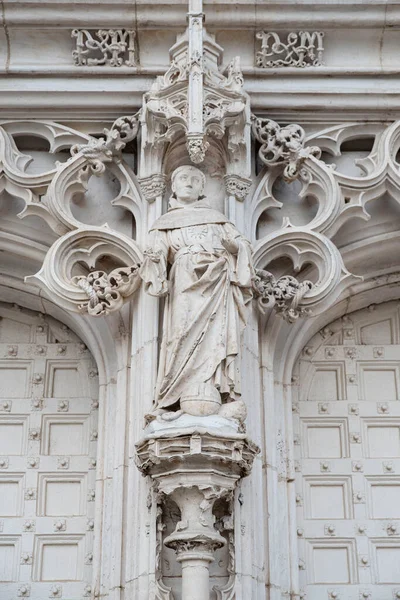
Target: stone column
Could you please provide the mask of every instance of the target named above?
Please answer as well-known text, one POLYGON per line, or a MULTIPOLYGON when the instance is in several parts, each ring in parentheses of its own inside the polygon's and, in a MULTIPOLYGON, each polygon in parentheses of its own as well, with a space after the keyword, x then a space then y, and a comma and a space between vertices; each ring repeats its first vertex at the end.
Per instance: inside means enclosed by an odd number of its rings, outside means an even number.
POLYGON ((182 566, 182 600, 202 600, 209 597, 209 565, 214 559, 213 552, 225 544, 225 540, 214 527, 214 518, 212 511, 214 501, 223 494, 226 490, 207 488, 201 489, 197 486, 191 487, 184 487, 180 486, 171 493, 171 497, 181 510, 181 520, 178 524, 174 533, 166 538, 165 545, 176 550, 177 560, 182 566))

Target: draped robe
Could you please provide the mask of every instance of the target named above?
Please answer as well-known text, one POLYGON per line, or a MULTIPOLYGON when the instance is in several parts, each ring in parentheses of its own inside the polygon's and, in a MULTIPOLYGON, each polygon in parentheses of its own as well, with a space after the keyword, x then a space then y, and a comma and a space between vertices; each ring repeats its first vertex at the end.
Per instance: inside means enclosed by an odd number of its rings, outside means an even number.
POLYGON ((149 243, 140 272, 148 293, 157 296, 166 296, 159 367, 155 400, 157 408, 166 408, 176 404, 190 384, 210 383, 220 392, 223 398, 234 400, 240 398, 240 354, 241 334, 246 322, 246 308, 252 297, 251 286, 253 274, 251 245, 223 215, 202 202, 171 210, 156 221, 149 233, 149 243), (222 245, 221 238, 233 238, 238 246, 238 254, 231 254, 222 245))

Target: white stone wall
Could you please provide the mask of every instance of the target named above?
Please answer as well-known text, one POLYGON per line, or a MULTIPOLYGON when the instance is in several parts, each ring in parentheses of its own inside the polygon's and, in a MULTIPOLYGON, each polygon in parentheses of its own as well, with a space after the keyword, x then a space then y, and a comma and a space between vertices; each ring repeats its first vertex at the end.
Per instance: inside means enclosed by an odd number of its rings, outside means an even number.
MULTIPOLYGON (((272 600, 315 598, 315 588, 307 589, 309 563, 298 550, 298 482, 296 436, 292 416, 292 388, 299 386, 295 366, 311 339, 346 314, 398 299, 400 208, 398 109, 398 46, 400 38, 400 14, 396 5, 378 2, 347 3, 315 2, 260 3, 256 2, 204 2, 205 27, 222 48, 221 71, 238 55, 248 98, 243 126, 244 151, 225 159, 222 145, 214 141, 202 167, 207 177, 206 194, 253 243, 258 268, 268 268, 276 277, 291 275, 318 283, 315 294, 303 307, 313 311, 290 324, 269 307, 262 316, 254 306, 243 341, 242 390, 248 409, 247 434, 261 449, 250 476, 240 482, 234 498, 235 589, 211 599, 272 600), (258 117, 276 119, 280 124, 297 123, 305 130, 305 147, 318 146, 322 151, 322 159, 307 158, 301 165, 306 173, 288 184, 280 171, 256 158, 260 143, 250 139, 249 111, 258 117), (322 66, 259 67, 255 63, 262 44, 257 32, 276 32, 284 44, 290 31, 324 32, 322 66), (227 190, 224 178, 229 169, 247 179, 248 196, 239 198, 227 190), (288 219, 300 234, 292 243, 282 236, 288 219), (363 279, 347 277, 344 268, 363 279)), ((84 232, 74 248, 82 246, 90 228, 108 224, 111 242, 122 241, 116 256, 99 262, 105 271, 138 259, 150 224, 166 210, 170 190, 169 175, 175 167, 190 160, 180 137, 157 155, 145 146, 146 129, 122 151, 123 162, 108 163, 102 177, 90 176, 86 192, 79 177, 64 178, 56 162, 65 163, 74 144, 86 145, 91 135, 97 137, 119 117, 136 113, 157 76, 163 76, 171 63, 170 49, 186 29, 187 2, 131 2, 23 3, 4 0, 0 36, 0 98, 2 135, 0 146, 0 301, 49 315, 68 326, 91 350, 99 373, 100 404, 92 580, 89 595, 113 600, 171 598, 159 583, 156 493, 135 466, 135 444, 142 436, 145 415, 151 408, 157 369, 162 305, 139 289, 117 312, 96 319, 73 311, 84 296, 72 300, 58 278, 49 290, 23 278, 38 273, 50 248, 71 231, 84 232), (76 65, 72 54, 76 47, 75 29, 94 31, 124 28, 134 33, 134 65, 76 65), (138 180, 155 173, 165 174, 165 188, 148 200, 138 180), (59 177, 50 214, 45 195, 59 177)), ((366 555, 372 567, 359 568, 350 588, 341 582, 328 582, 320 597, 387 600, 400 590, 400 578, 380 586, 376 555, 366 547, 354 553, 354 562, 366 555)), ((397 564, 397 534, 386 530, 373 536, 389 540, 392 564, 397 564)), ((84 274, 80 262, 69 275, 84 274)), ((0 580, 0 598, 9 591, 0 580)), ((12 535, 19 536, 22 523, 18 522, 12 535)), ((323 530, 306 535, 324 538, 323 530)), ((172 586, 179 600, 179 581, 172 586)), ((396 520, 389 515, 385 526, 396 520)), ((26 566, 26 585, 31 584, 26 566)))

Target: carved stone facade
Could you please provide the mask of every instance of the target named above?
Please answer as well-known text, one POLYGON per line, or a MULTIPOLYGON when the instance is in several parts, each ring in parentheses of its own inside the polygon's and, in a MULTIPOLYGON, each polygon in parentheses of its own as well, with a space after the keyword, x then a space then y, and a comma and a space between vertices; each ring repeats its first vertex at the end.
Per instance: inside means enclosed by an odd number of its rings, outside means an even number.
POLYGON ((357 4, 298 3, 220 2, 118 3, 100 0, 95 4, 62 2, 19 8, 11 1, 3 5, 0 148, 0 598, 140 600, 347 600, 400 598, 400 264, 400 123, 397 55, 400 20, 398 7, 373 1, 357 4))

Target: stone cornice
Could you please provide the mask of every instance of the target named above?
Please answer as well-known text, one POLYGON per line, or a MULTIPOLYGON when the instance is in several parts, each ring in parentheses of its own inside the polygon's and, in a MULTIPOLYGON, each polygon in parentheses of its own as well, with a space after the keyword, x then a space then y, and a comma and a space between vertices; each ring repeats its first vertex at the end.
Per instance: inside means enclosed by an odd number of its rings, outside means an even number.
MULTIPOLYGON (((255 0, 236 2, 227 19, 227 4, 232 8, 231 0, 205 3, 206 24, 210 28, 229 28, 254 29, 255 25, 270 28, 276 27, 287 30, 294 27, 299 28, 306 26, 345 27, 363 28, 368 27, 400 27, 400 5, 395 2, 377 1, 368 3, 363 0, 346 4, 339 2, 332 3, 328 0, 316 2, 290 0, 286 2, 266 2, 261 4, 255 0)), ((6 0, 4 4, 5 19, 8 26, 19 26, 68 27, 98 27, 102 26, 113 27, 128 23, 141 28, 180 29, 186 20, 187 4, 186 0, 159 3, 123 0, 116 2, 108 0, 95 0, 75 1, 72 6, 68 0, 49 2, 6 0)))
MULTIPOLYGON (((294 121, 300 113, 314 122, 326 118, 343 121, 356 118, 369 119, 397 119, 400 115, 399 103, 400 87, 396 62, 397 31, 400 27, 400 5, 384 2, 331 3, 327 1, 313 2, 271 2, 259 4, 251 0, 236 3, 227 11, 227 2, 205 3, 205 19, 208 29, 217 33, 216 40, 224 49, 223 65, 227 65, 239 52, 246 91, 249 95, 254 112, 260 113, 266 109, 273 119, 286 119, 286 112, 295 112, 294 121), (302 29, 325 32, 323 65, 303 68, 289 66, 278 68, 260 68, 254 66, 261 43, 255 35, 262 30, 279 32, 283 41, 288 31, 298 31, 302 29), (233 29, 240 40, 239 46, 232 44, 233 29), (363 34, 368 27, 368 36, 363 34)), ((114 120, 122 114, 131 114, 141 105, 143 94, 149 91, 156 77, 165 73, 169 62, 169 48, 179 32, 183 32, 187 22, 187 1, 158 3, 121 1, 114 3, 109 0, 66 2, 19 2, 6 0, 0 33, 0 108, 4 118, 22 118, 28 109, 31 118, 47 118, 57 120, 114 120), (123 25, 136 33, 138 66, 77 66, 72 55, 77 44, 70 34, 74 28, 91 29, 118 27, 123 25), (153 44, 154 35, 152 30, 157 30, 157 44, 153 44)))
MULTIPOLYGON (((394 120, 400 118, 400 81, 392 75, 353 77, 350 82, 348 77, 330 77, 328 86, 326 76, 322 78, 303 72, 293 84, 294 75, 283 73, 274 77, 263 73, 263 77, 247 76, 245 82, 245 91, 249 94, 254 113, 262 114, 267 111, 269 116, 280 121, 325 121, 341 122, 355 119, 370 120, 394 120), (268 86, 264 85, 267 78, 268 86), (346 80, 347 85, 341 85, 346 80)), ((149 90, 153 80, 151 75, 131 74, 105 77, 98 74, 89 77, 53 76, 0 75, 0 109, 4 119, 25 118, 28 110, 31 118, 44 118, 59 121, 73 120, 96 121, 100 120, 113 121, 122 114, 133 114, 140 107, 143 94, 149 90)))

